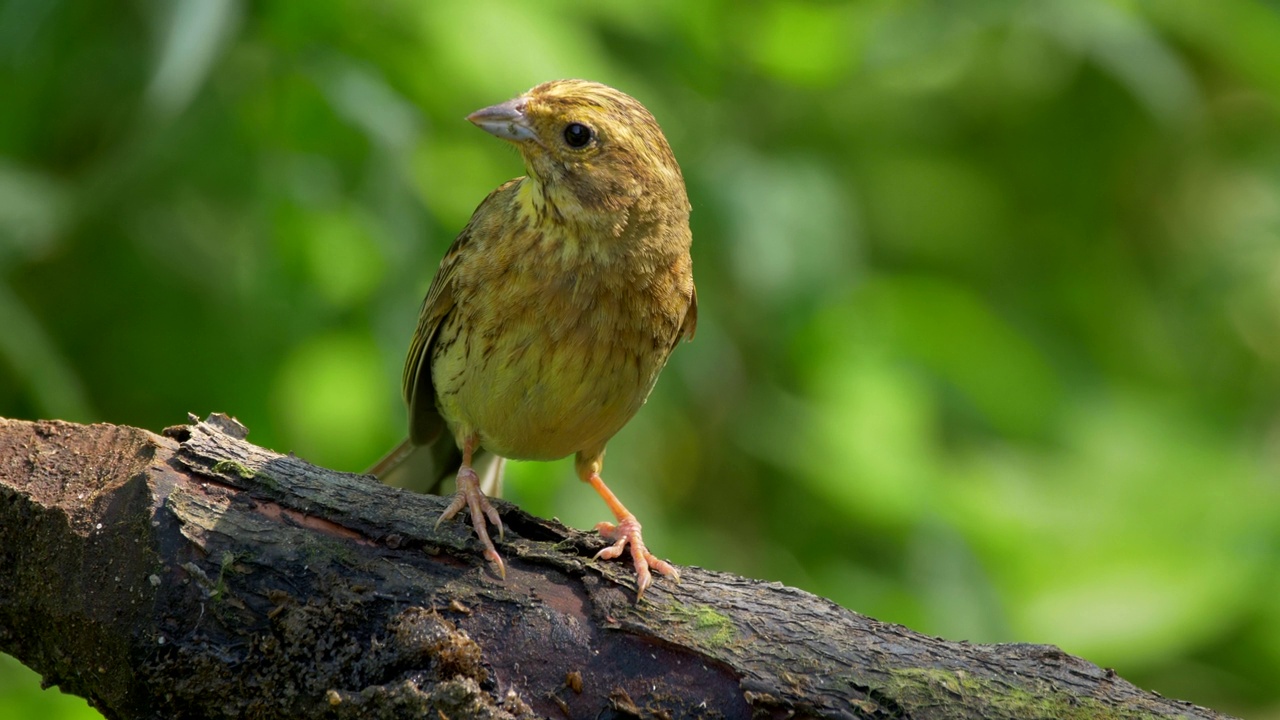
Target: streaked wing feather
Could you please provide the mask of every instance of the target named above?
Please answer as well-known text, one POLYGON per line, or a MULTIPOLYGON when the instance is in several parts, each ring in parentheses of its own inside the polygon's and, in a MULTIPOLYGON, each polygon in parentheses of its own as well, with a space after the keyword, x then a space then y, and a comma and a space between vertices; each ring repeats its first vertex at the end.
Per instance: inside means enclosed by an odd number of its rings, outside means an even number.
POLYGON ((407 356, 402 379, 404 397, 409 409, 409 439, 414 446, 433 443, 445 429, 445 422, 436 407, 436 396, 431 373, 432 347, 439 329, 454 306, 454 279, 463 250, 477 231, 477 219, 495 214, 486 210, 487 206, 499 201, 498 197, 516 185, 523 178, 515 178, 498 187, 480 203, 466 227, 460 232, 445 254, 421 307, 418 324, 407 356))
POLYGON ((446 427, 435 405, 435 392, 431 376, 431 346, 444 319, 453 308, 452 278, 457 264, 458 250, 470 235, 464 229, 447 252, 422 304, 418 323, 406 361, 402 380, 404 397, 409 409, 409 439, 413 445, 425 445, 434 441, 446 427))

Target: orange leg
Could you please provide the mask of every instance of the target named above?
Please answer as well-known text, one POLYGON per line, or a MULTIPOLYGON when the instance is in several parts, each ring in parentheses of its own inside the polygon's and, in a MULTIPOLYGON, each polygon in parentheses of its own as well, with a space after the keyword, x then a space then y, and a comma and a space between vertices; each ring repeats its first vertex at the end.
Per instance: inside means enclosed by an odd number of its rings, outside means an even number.
POLYGON ((475 438, 468 438, 462 443, 463 461, 457 476, 457 490, 451 503, 437 520, 436 527, 455 516, 464 507, 468 508, 474 530, 484 550, 484 556, 496 565, 500 576, 505 580, 505 565, 488 534, 486 519, 498 528, 499 539, 503 538, 504 529, 499 514, 492 506, 480 488, 480 479, 471 465, 476 443, 475 438))
POLYGON ((675 567, 650 553, 643 542, 640 523, 622 504, 611 490, 605 484, 598 473, 599 461, 584 464, 579 457, 579 472, 604 500, 618 521, 618 525, 602 521, 595 528, 606 540, 614 541, 612 545, 601 550, 595 558, 612 559, 619 557, 629 545, 632 561, 637 577, 637 601, 652 582, 650 568, 679 582, 679 574, 675 567))

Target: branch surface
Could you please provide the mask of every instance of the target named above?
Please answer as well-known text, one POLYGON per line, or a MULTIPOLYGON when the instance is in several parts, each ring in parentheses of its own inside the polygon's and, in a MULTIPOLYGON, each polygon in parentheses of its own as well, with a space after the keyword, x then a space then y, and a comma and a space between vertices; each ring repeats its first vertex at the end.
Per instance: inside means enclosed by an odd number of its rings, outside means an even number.
POLYGON ((0 647, 67 691, 85 697, 108 718, 366 718, 652 717, 995 718, 1222 718, 1212 711, 1141 690, 1112 673, 1044 644, 978 645, 944 641, 863 616, 800 590, 692 567, 682 568, 680 584, 658 580, 637 606, 628 564, 592 560, 603 541, 495 500, 505 524, 506 581, 492 574, 464 522, 432 528, 446 501, 381 485, 370 477, 328 470, 248 443, 243 425, 218 414, 160 434, 123 426, 0 420, 0 647))

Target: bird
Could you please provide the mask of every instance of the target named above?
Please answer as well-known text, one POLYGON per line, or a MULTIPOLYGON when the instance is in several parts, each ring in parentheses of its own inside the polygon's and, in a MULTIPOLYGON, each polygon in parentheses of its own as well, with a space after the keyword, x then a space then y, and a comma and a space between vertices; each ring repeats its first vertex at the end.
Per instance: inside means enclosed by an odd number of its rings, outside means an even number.
POLYGON ((648 551, 640 523, 601 479, 606 444, 643 406, 677 343, 695 336, 698 300, 692 274, 690 206, 681 169, 654 116, 635 98, 602 83, 570 78, 542 83, 511 100, 473 112, 468 121, 518 148, 526 173, 499 186, 482 201, 443 257, 422 304, 401 380, 409 425, 408 439, 371 470, 381 479, 416 453, 428 452, 437 460, 460 456, 454 496, 436 526, 466 509, 485 556, 505 579, 505 565, 490 536, 489 523, 502 535, 502 522, 482 488, 481 475, 501 475, 501 459, 550 461, 573 455, 576 475, 596 490, 615 517, 594 528, 610 543, 595 556, 609 561, 629 551, 639 600, 652 582, 652 571, 679 582, 678 569, 648 551), (482 452, 500 459, 477 473, 482 452))

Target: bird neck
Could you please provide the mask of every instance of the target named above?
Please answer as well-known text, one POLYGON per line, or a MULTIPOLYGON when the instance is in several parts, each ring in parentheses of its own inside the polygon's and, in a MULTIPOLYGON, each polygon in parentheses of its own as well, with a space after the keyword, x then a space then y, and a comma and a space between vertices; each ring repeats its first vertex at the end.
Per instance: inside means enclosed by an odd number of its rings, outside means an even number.
POLYGON ((585 207, 576 194, 555 183, 546 183, 531 174, 521 180, 517 193, 519 213, 523 222, 536 229, 548 247, 570 259, 602 261, 621 254, 650 254, 656 238, 670 227, 683 227, 686 235, 688 226, 688 202, 682 188, 678 197, 665 198, 663 194, 644 192, 617 198, 607 206, 585 207))
POLYGON ((581 236, 619 236, 625 228, 636 198, 626 197, 613 198, 608 205, 586 207, 573 191, 560 182, 546 182, 531 173, 522 183, 519 192, 521 204, 532 212, 534 225, 545 231, 558 230, 581 236))

